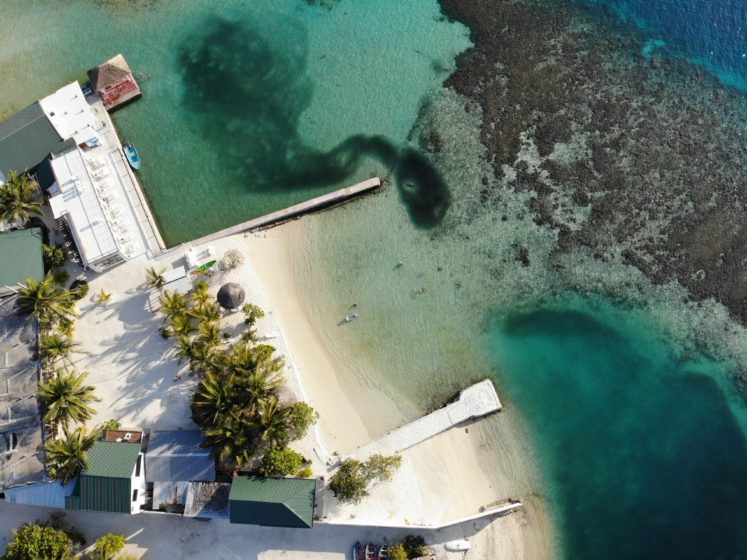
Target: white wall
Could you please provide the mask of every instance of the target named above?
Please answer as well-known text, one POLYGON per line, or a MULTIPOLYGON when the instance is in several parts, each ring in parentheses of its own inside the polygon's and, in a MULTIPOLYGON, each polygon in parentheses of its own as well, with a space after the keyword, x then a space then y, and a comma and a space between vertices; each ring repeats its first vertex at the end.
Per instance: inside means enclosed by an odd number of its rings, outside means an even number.
MULTIPOLYGON (((140 512, 140 507, 145 504, 146 500, 145 462, 145 458, 143 453, 139 453, 140 470, 139 477, 137 474, 137 464, 134 466, 131 478, 131 492, 136 489, 138 490, 137 501, 131 501, 131 513, 135 514, 140 512)), ((132 499, 132 494, 129 498, 132 499)))

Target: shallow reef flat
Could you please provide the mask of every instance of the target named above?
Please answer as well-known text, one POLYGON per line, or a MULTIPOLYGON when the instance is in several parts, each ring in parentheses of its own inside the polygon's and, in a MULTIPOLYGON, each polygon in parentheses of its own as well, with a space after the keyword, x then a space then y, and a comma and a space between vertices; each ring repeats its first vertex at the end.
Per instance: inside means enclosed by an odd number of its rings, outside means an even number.
MULTIPOLYGON (((744 95, 727 87, 705 71, 682 60, 642 56, 646 40, 634 29, 600 21, 587 11, 568 2, 519 2, 442 0, 443 11, 471 28, 475 46, 458 57, 458 69, 446 83, 481 106, 483 114, 481 138, 491 155, 493 171, 503 187, 531 194, 528 204, 536 223, 552 227, 559 236, 555 256, 583 248, 603 262, 621 257, 624 262, 635 266, 657 285, 677 279, 695 302, 715 298, 743 323, 747 318, 747 288, 742 271, 747 253, 747 230, 741 226, 747 197, 744 187, 747 152, 744 135, 747 119, 744 95)), ((499 203, 499 188, 482 192, 486 204, 499 203)))

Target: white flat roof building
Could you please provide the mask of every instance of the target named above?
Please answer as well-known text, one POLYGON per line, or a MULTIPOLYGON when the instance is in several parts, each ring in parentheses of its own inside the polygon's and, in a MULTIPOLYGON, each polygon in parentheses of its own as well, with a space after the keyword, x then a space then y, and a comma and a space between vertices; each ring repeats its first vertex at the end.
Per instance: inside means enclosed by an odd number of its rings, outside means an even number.
POLYGON ((159 250, 159 239, 134 177, 122 151, 122 147, 100 100, 93 100, 90 106, 76 82, 59 90, 41 102, 61 136, 72 134, 78 144, 75 148, 52 157, 49 163, 56 181, 49 189, 49 203, 56 220, 64 219, 74 240, 84 266, 98 272, 144 254, 153 254, 159 250))
POLYGON ((78 82, 77 81, 67 85, 48 96, 40 100, 40 104, 45 114, 62 139, 73 138, 77 144, 92 143, 97 137, 95 120, 93 115, 78 82))

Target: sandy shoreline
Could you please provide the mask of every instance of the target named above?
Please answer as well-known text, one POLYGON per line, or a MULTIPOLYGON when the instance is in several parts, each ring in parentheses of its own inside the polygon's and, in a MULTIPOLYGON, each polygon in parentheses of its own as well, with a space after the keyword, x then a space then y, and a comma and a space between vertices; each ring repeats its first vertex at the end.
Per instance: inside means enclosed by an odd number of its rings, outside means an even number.
POLYGON ((336 372, 338 365, 334 363, 304 310, 299 289, 294 279, 289 242, 289 225, 245 238, 249 260, 271 305, 270 311, 276 319, 291 352, 293 361, 301 377, 310 402, 317 410, 321 411, 319 425, 329 451, 342 453, 370 440, 371 436, 360 415, 343 390, 336 372))
MULTIPOLYGON (((350 395, 350 389, 341 378, 346 366, 325 343, 326 334, 318 332, 309 315, 311 306, 304 299, 299 277, 294 272, 294 254, 304 250, 308 231, 301 219, 245 238, 252 267, 260 281, 300 374, 311 404, 319 410, 321 432, 329 451, 343 452, 380 435, 370 428, 381 421, 365 415, 378 414, 374 408, 356 407, 356 399, 362 398, 360 394, 350 395)), ((506 479, 511 473, 485 471, 484 466, 491 461, 485 450, 486 429, 477 423, 467 429, 455 428, 404 452, 402 467, 393 481, 374 487, 364 507, 341 506, 333 516, 339 522, 372 523, 388 521, 415 525, 432 524, 476 513, 478 509, 510 497, 526 498, 522 496, 510 496, 506 479)), ((551 533, 544 505, 537 497, 529 497, 528 506, 521 511, 496 521, 470 537, 482 551, 474 557, 542 559, 550 557, 551 533)), ((396 407, 389 396, 371 387, 359 388, 365 398, 385 402, 393 411, 396 407)))
MULTIPOLYGON (((314 461, 314 475, 327 475, 332 453, 344 454, 380 435, 381 412, 398 409, 391 396, 372 386, 360 387, 348 370, 358 364, 346 364, 331 346, 335 330, 320 332, 303 297, 303 276, 294 272, 295 259, 305 250, 307 232, 301 220, 254 235, 235 235, 212 243, 218 257, 231 248, 240 250, 247 259, 238 270, 209 279, 212 291, 227 281, 239 282, 246 288, 247 300, 259 304, 268 314, 258 324, 259 335, 271 335, 278 355, 286 357, 288 387, 318 410, 321 418, 312 433, 292 446, 314 461), (377 407, 364 405, 376 401, 377 407)), ((95 385, 102 401, 96 406, 98 413, 91 423, 117 418, 127 426, 148 429, 192 426, 188 404, 197 379, 189 378, 174 356, 173 343, 158 336, 161 317, 149 310, 144 270, 153 265, 169 269, 181 265, 186 246, 163 253, 155 262, 140 258, 103 274, 90 276, 90 296, 80 302, 81 314, 75 338, 91 353, 77 358, 79 369, 90 371, 89 382, 95 385), (111 302, 102 306, 93 302, 93 295, 102 289, 113 293, 111 302)), ((363 523, 373 527, 387 522, 409 526, 437 525, 480 512, 481 508, 510 497, 517 497, 506 482, 510 472, 490 472, 491 459, 485 450, 484 426, 478 422, 467 429, 455 428, 402 453, 404 463, 392 482, 374 486, 363 505, 331 507, 327 521, 363 523)), ((467 535, 481 552, 474 557, 495 558, 547 558, 548 532, 542 521, 541 509, 531 506, 524 510, 484 525, 467 535)), ((241 330, 241 313, 227 314, 222 323, 233 336, 241 330)), ((399 422, 400 413, 387 415, 387 422, 399 422)))

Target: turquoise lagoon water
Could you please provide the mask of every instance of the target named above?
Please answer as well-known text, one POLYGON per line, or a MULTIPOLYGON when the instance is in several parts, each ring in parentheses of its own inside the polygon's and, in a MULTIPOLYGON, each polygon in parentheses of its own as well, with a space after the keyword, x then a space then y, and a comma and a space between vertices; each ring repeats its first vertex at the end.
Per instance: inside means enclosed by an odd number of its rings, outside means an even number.
POLYGON ((251 2, 237 1, 216 3, 208 1, 154 2, 3 2, 1 29, 7 34, 25 33, 22 40, 0 51, 0 70, 6 78, 0 114, 8 114, 69 80, 85 78, 85 70, 118 52, 124 53, 134 73, 142 79, 144 99, 114 116, 122 138, 136 143, 143 160, 142 179, 167 243, 182 242, 382 172, 381 159, 391 166, 418 110, 423 95, 443 81, 453 67, 454 56, 469 45, 467 29, 445 22, 434 2, 347 2, 330 10, 294 0, 251 2))
POLYGON ((549 510, 558 534, 558 556, 570 558, 745 558, 747 416, 730 380, 733 363, 701 354, 691 343, 693 330, 734 334, 725 344, 744 348, 745 335, 717 305, 683 306, 683 292, 674 286, 654 286, 627 267, 576 261, 566 263, 566 278, 548 263, 556 234, 534 223, 522 193, 506 194, 501 213, 483 204, 481 189, 496 186, 479 139, 479 109, 439 87, 454 66, 454 56, 469 46, 468 30, 441 17, 436 0, 405 2, 383 0, 211 2, 178 0, 27 2, 11 1, 1 5, 0 114, 9 114, 113 54, 123 51, 136 74, 143 74, 144 98, 114 116, 123 138, 137 143, 145 165, 141 177, 167 241, 178 243, 375 174, 394 173, 394 185, 378 196, 305 220, 303 239, 297 240, 295 264, 311 315, 330 348, 349 365, 342 382, 352 389, 364 385, 389 394, 400 404, 401 418, 382 418, 374 429, 383 430, 420 413, 475 379, 492 376, 504 398, 506 410, 479 427, 487 453, 485 466, 503 495, 518 495, 549 510), (432 167, 408 139, 429 128, 437 129, 445 147, 432 167), (343 328, 336 325, 355 301, 361 319, 343 328), (522 247, 527 250, 526 267, 515 258, 522 247), (567 295, 574 286, 596 296, 567 295))

